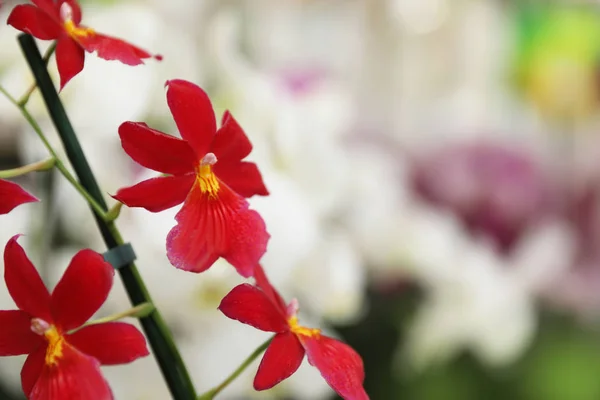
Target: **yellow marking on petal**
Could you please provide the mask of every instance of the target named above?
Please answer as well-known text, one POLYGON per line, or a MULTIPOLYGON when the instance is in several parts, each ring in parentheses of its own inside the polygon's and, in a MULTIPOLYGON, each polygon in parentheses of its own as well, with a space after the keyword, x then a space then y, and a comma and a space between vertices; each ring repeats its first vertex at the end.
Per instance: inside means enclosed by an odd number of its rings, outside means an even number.
POLYGON ((197 170, 197 181, 201 191, 203 194, 207 194, 211 198, 217 198, 218 193, 220 186, 218 181, 215 175, 212 171, 212 163, 205 162, 201 162, 197 170))
POLYGON ((48 348, 47 346, 45 361, 47 365, 56 365, 63 354, 64 336, 57 331, 56 327, 52 325, 44 334, 44 335, 48 342, 48 348))
POLYGON ((318 338, 321 333, 320 329, 313 328, 309 328, 299 325, 297 316, 293 316, 288 319, 288 322, 291 332, 296 335, 300 335, 313 338, 318 338))
POLYGON ((76 39, 89 36, 96 34, 95 33, 94 29, 90 28, 85 28, 75 25, 74 20, 68 19, 63 22, 63 26, 66 31, 72 38, 76 39))
POLYGON ((214 174, 210 165, 201 166, 197 175, 197 179, 202 193, 208 194, 212 198, 216 198, 219 190, 219 183, 214 174))

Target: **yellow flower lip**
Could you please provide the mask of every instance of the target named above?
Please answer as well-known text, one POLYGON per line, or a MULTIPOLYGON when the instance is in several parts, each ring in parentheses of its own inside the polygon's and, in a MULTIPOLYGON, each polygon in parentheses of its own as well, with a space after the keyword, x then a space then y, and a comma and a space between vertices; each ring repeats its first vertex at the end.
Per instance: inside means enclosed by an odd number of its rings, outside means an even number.
POLYGON ((55 326, 50 324, 44 320, 39 318, 34 318, 31 322, 31 330, 36 334, 44 336, 48 343, 46 351, 45 360, 46 365, 56 365, 63 354, 63 348, 65 341, 64 336, 59 332, 55 326))
POLYGON ((95 34, 95 31, 91 28, 83 28, 75 25, 75 24, 72 20, 68 20, 63 22, 63 26, 69 35, 74 38, 86 37, 95 34))
POLYGON ((60 10, 60 17, 64 28, 68 35, 75 39, 82 37, 86 37, 95 34, 95 31, 91 28, 86 28, 78 26, 74 23, 72 16, 73 12, 72 7, 66 2, 61 5, 60 10))
POLYGON ((201 191, 203 194, 207 194, 211 198, 216 198, 220 187, 220 185, 212 169, 212 165, 214 165, 217 161, 217 157, 212 153, 207 153, 200 162, 198 167, 196 169, 197 181, 201 191))
POLYGON ((299 305, 298 300, 294 298, 287 307, 287 313, 288 317, 287 321, 291 332, 297 336, 301 336, 314 338, 318 338, 321 332, 320 329, 312 328, 308 328, 300 325, 298 320, 297 313, 299 309, 299 305))
POLYGON ((289 317, 287 321, 289 326, 292 333, 298 336, 303 336, 308 337, 315 338, 319 337, 321 333, 321 329, 312 328, 308 328, 300 325, 297 315, 295 313, 289 317))

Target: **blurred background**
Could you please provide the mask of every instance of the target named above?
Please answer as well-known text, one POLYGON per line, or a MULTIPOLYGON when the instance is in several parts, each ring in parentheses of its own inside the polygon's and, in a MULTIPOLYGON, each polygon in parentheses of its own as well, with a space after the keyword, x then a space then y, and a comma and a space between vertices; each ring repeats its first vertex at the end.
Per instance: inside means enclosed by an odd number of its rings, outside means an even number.
MULTIPOLYGON (((251 159, 258 163, 272 196, 250 200, 263 216, 272 237, 262 263, 286 300, 299 299, 302 322, 348 342, 363 356, 366 372, 365 386, 372 399, 439 400, 513 399, 536 400, 596 400, 600 398, 600 12, 596 1, 454 0, 103 0, 82 1, 83 23, 163 55, 165 60, 133 68, 87 55, 85 69, 60 93, 93 167, 107 195, 155 174, 130 161, 120 146, 116 128, 125 120, 144 121, 155 128, 177 135, 162 87, 167 78, 184 78, 200 85, 211 95, 218 117, 229 108, 254 143, 251 159)), ((214 387, 268 335, 226 318, 216 310, 221 298, 242 279, 221 260, 209 272, 193 277, 170 266, 165 255, 165 238, 178 208, 157 214, 136 209, 124 210, 118 224, 138 254, 140 271, 172 329, 199 391, 214 387)), ((17 180, 44 201, 25 205, 0 218, 0 245, 16 233, 25 233, 23 244, 48 283, 54 286, 73 254, 82 247, 105 250, 88 208, 60 175, 40 172, 17 180)), ((293 377, 268 392, 254 393, 251 386, 257 363, 223 393, 222 399, 335 399, 315 369, 305 364, 293 377)), ((11 168, 48 157, 13 105, 0 97, 0 168, 11 168)), ((163 399, 170 398, 153 358, 104 369, 117 399, 163 399)), ((0 25, 0 83, 18 98, 33 81, 15 40, 18 31, 0 25)), ((0 399, 20 399, 19 375, 23 357, 0 359, 0 399)), ((37 92, 28 105, 53 143, 60 145, 37 92)), ((118 280, 101 315, 122 311, 130 306, 118 280)), ((0 310, 15 307, 4 287, 0 285, 0 310)), ((15 1, 4 1, 0 21, 5 21, 15 1)))

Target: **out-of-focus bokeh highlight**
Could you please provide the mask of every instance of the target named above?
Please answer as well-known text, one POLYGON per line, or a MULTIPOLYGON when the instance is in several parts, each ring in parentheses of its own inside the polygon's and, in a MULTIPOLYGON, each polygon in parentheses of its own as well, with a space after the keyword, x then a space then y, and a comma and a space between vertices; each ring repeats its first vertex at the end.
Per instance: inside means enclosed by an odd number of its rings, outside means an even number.
MULTIPOLYGON (((596 1, 444 0, 92 0, 82 1, 85 23, 163 55, 165 60, 133 68, 87 56, 85 69, 60 93, 87 155, 107 194, 153 175, 126 157, 116 131, 124 120, 145 121, 157 129, 177 134, 165 100, 163 83, 172 78, 188 79, 206 88, 219 114, 229 108, 255 144, 251 159, 258 163, 272 196, 250 200, 263 216, 272 237, 262 262, 284 297, 300 300, 302 320, 350 343, 364 357, 367 391, 373 400, 477 400, 481 399, 600 400, 600 6, 596 1)), ((165 255, 165 238, 177 209, 155 214, 135 209, 123 211, 118 224, 137 251, 141 273, 172 329, 199 391, 215 386, 268 336, 222 316, 216 309, 220 299, 242 279, 222 260, 208 272, 194 277, 170 266, 165 255)), ((44 202, 24 205, 0 219, 0 246, 16 233, 25 233, 23 243, 49 284, 56 283, 71 256, 81 247, 105 250, 87 207, 60 175, 41 172, 18 180, 44 202)), ((223 393, 222 399, 334 399, 334 394, 307 363, 293 377, 268 392, 255 393, 251 386, 257 363, 223 393)), ((0 97, 0 168, 9 168, 46 158, 47 154, 13 105, 0 97)), ((153 358, 104 370, 118 399, 143 400, 170 398, 153 358)), ((33 81, 16 41, 17 31, 0 22, 0 83, 19 97, 33 81)), ((23 357, 0 359, 0 399, 20 397, 19 374, 23 357)), ((37 91, 29 105, 53 143, 60 145, 37 91)), ((101 315, 127 309, 129 301, 118 283, 101 315)), ((0 310, 14 307, 4 285, 0 285, 0 310)), ((3 22, 15 1, 5 1, 0 16, 3 22)))

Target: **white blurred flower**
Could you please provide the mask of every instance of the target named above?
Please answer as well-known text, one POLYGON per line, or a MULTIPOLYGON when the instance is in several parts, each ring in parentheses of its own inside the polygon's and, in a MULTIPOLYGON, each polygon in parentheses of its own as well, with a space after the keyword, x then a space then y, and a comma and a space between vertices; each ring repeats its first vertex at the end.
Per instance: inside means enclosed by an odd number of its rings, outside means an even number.
POLYGON ((269 241, 266 254, 261 258, 261 263, 267 272, 274 285, 284 291, 291 289, 293 272, 301 261, 306 258, 317 245, 319 237, 319 222, 313 208, 309 205, 305 195, 294 181, 287 176, 276 171, 267 170, 263 170, 264 181, 271 195, 264 197, 255 197, 250 200, 252 207, 257 210, 264 220, 271 237, 269 241))
POLYGON ((352 245, 351 241, 343 231, 326 232, 317 248, 297 268, 291 276, 295 283, 295 292, 304 308, 326 319, 339 323, 356 322, 362 315, 364 308, 366 285, 366 273, 360 255, 352 245))
POLYGON ((295 77, 280 71, 262 70, 252 65, 242 55, 237 47, 237 37, 239 33, 239 21, 233 11, 223 11, 215 17, 214 26, 215 35, 214 53, 224 86, 222 91, 233 96, 231 110, 253 141, 257 138, 268 141, 268 149, 259 154, 262 160, 269 159, 275 168, 290 176, 307 195, 307 199, 319 214, 325 215, 332 212, 339 201, 343 188, 351 178, 349 161, 342 147, 343 137, 349 130, 350 114, 349 93, 344 85, 330 77, 322 76, 308 69, 296 71, 301 77, 295 77), (294 78, 304 80, 301 91, 294 90, 294 78))
POLYGON ((529 342, 535 325, 535 320, 532 306, 525 293, 514 287, 512 281, 502 274, 493 255, 483 249, 465 255, 456 269, 462 269, 443 284, 437 283, 437 286, 428 292, 426 300, 411 326, 407 342, 404 349, 412 366, 420 369, 433 363, 446 361, 463 348, 470 348, 485 361, 496 365, 511 361, 520 355, 529 342))
POLYGON ((353 157, 356 167, 353 211, 350 220, 354 235, 367 258, 373 278, 377 281, 401 280, 408 279, 423 287, 426 297, 409 329, 408 341, 400 351, 399 361, 417 369, 422 369, 434 363, 446 361, 463 349, 472 349, 486 364, 497 365, 508 363, 519 357, 529 344, 536 327, 535 298, 568 264, 573 252, 572 234, 565 226, 552 219, 545 219, 532 223, 509 253, 500 253, 492 241, 485 237, 472 235, 456 214, 428 205, 409 190, 409 176, 397 161, 365 152, 353 157))
POLYGON ((562 225, 552 223, 541 226, 529 235, 508 258, 502 257, 489 243, 454 234, 446 239, 448 250, 443 260, 437 260, 435 264, 419 263, 419 254, 414 255, 415 273, 425 287, 426 299, 414 320, 409 332, 408 340, 401 354, 400 361, 406 362, 414 368, 421 369, 434 363, 446 361, 462 349, 470 348, 487 364, 495 366, 502 365, 515 361, 524 351, 530 343, 536 328, 535 297, 539 291, 560 274, 572 255, 573 249, 572 238, 562 225))
POLYGON ((427 34, 437 29, 445 20, 449 11, 449 5, 447 0, 427 0, 418 2, 414 2, 410 0, 390 0, 390 7, 393 14, 404 26, 411 34, 427 34))

